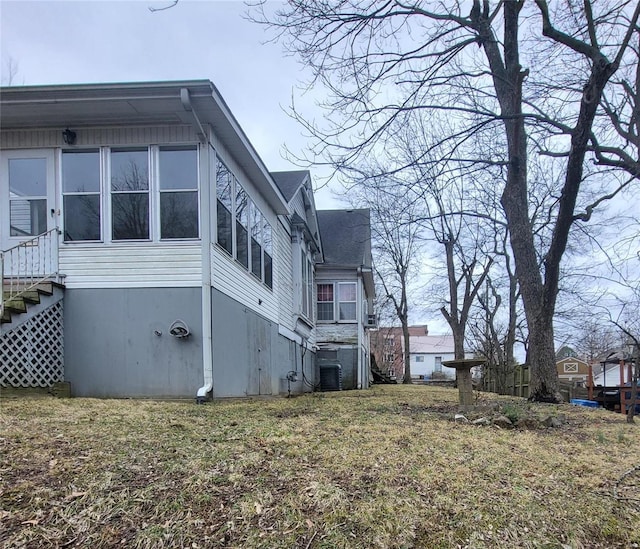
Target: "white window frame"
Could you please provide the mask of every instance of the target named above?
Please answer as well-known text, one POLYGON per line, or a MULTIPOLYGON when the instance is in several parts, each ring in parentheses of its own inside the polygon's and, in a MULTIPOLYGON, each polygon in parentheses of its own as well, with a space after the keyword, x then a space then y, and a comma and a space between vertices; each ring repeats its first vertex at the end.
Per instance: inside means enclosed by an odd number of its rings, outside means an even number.
POLYGON ((100 240, 65 240, 63 235, 63 241, 65 245, 77 245, 101 243, 123 245, 142 245, 151 243, 194 242, 200 241, 201 191, 200 193, 201 179, 200 165, 201 149, 198 144, 190 143, 164 143, 159 145, 146 144, 123 144, 104 146, 84 146, 80 148, 69 148, 61 149, 57 158, 59 179, 61 183, 60 193, 62 198, 61 207, 61 226, 64 234, 64 197, 70 195, 77 195, 82 193, 64 192, 63 179, 63 155, 69 152, 98 151, 99 157, 99 193, 92 192, 87 194, 99 194, 100 214, 100 240), (113 240, 111 174, 111 150, 119 151, 124 149, 147 149, 148 156, 149 184, 149 239, 113 240), (161 213, 160 208, 162 192, 197 192, 197 218, 198 236, 181 238, 161 238, 161 213), (172 190, 160 190, 159 156, 161 148, 180 148, 196 150, 196 189, 172 190))
MULTIPOLYGON (((321 281, 317 281, 317 285, 329 285, 333 285, 333 320, 323 320, 317 319, 317 322, 322 323, 342 323, 351 324, 358 323, 358 312, 359 294, 357 281, 321 281), (340 301, 340 286, 353 285, 355 288, 355 301, 340 301), (355 311, 354 318, 346 319, 340 319, 340 303, 355 304, 355 311)), ((317 300, 317 286, 315 295, 317 300)), ((329 303, 327 300, 322 303, 329 303)))
POLYGON ((577 362, 572 362, 570 363, 565 363, 564 366, 564 373, 579 373, 579 366, 577 362))

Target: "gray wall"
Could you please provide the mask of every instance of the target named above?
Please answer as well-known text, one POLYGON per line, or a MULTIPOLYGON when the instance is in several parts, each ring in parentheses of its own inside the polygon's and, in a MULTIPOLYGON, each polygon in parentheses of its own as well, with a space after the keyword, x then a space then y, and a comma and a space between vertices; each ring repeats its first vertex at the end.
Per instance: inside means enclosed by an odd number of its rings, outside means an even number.
POLYGON ((70 383, 73 396, 120 397, 183 397, 194 398, 197 390, 203 384, 201 288, 130 288, 126 289, 66 289, 64 298, 65 350, 65 380, 70 383), (176 318, 185 321, 193 334, 189 337, 181 340, 169 335, 169 327, 176 318), (154 335, 155 330, 162 332, 161 336, 154 335))
MULTIPOLYGON (((292 395, 312 389, 303 383, 300 346, 279 334, 277 325, 219 291, 212 289, 214 386, 213 397, 227 397, 288 394, 286 375, 291 370, 298 372, 298 381, 291 384, 292 395)), ((316 378, 314 370, 315 362, 314 354, 307 350, 304 358, 305 364, 304 373, 310 384, 314 384, 316 378)))

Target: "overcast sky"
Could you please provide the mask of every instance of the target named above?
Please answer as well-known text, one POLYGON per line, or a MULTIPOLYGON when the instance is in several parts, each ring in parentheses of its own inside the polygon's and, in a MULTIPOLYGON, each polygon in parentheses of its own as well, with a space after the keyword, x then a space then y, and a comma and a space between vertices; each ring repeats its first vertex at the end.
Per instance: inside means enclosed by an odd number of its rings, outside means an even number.
MULTIPOLYGON (((213 81, 270 171, 301 169, 283 158, 283 144, 295 152, 304 148, 306 142, 300 126, 282 110, 290 104, 292 93, 296 93, 296 106, 312 113, 314 102, 309 94, 302 96, 295 88, 304 78, 303 68, 292 58, 284 55, 280 44, 267 43, 269 36, 265 28, 244 18, 246 7, 242 1, 181 1, 173 8, 152 13, 148 7, 160 8, 170 5, 171 1, 149 0, 127 1, 0 1, 0 40, 2 83, 6 84, 10 60, 18 67, 12 84, 23 85, 206 79, 213 81)), ((327 190, 315 194, 318 209, 341 206, 327 190)), ((311 169, 317 180, 323 173, 311 169)))

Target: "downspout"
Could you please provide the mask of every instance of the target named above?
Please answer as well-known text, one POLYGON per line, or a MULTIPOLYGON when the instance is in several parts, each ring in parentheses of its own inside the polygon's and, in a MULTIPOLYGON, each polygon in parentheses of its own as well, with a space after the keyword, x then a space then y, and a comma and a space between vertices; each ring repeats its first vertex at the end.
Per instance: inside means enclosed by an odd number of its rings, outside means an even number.
POLYGON ((364 330, 363 324, 362 305, 363 298, 362 291, 364 284, 362 270, 361 266, 357 268, 357 277, 358 281, 357 288, 357 336, 358 346, 357 350, 358 370, 358 376, 357 389, 363 389, 364 383, 364 366, 362 362, 362 349, 363 343, 361 339, 361 336, 364 330))
POLYGON ((202 233, 201 237, 202 253, 202 297, 203 369, 204 385, 197 390, 196 402, 202 405, 213 389, 213 357, 212 316, 212 288, 211 265, 211 202, 210 198, 211 192, 211 174, 212 168, 210 158, 210 144, 208 138, 203 155, 208 172, 206 184, 201 187, 201 203, 206 206, 202 209, 207 211, 208 215, 203 215, 201 226, 202 233))
POLYGON ((201 260, 202 282, 202 344, 203 372, 204 384, 197 390, 196 403, 203 404, 213 389, 213 349, 212 326, 212 308, 211 245, 211 187, 213 167, 211 160, 211 152, 213 148, 207 132, 201 123, 191 103, 188 89, 183 87, 180 91, 180 97, 183 108, 193 116, 199 140, 205 147, 200 147, 199 164, 201 177, 200 194, 201 211, 207 215, 201 215, 201 260))

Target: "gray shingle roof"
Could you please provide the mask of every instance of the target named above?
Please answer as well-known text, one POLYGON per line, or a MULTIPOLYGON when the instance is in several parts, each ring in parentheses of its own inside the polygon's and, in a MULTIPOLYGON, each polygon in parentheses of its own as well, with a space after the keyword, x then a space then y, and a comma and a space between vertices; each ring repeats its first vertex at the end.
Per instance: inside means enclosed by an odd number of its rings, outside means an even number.
POLYGON ((270 172, 272 177, 285 199, 289 202, 304 181, 311 173, 307 170, 299 170, 295 171, 270 172))
POLYGON ((362 266, 371 267, 372 263, 371 256, 371 240, 370 213, 368 209, 357 209, 353 210, 317 210, 317 215, 321 241, 324 254, 324 265, 362 266))

